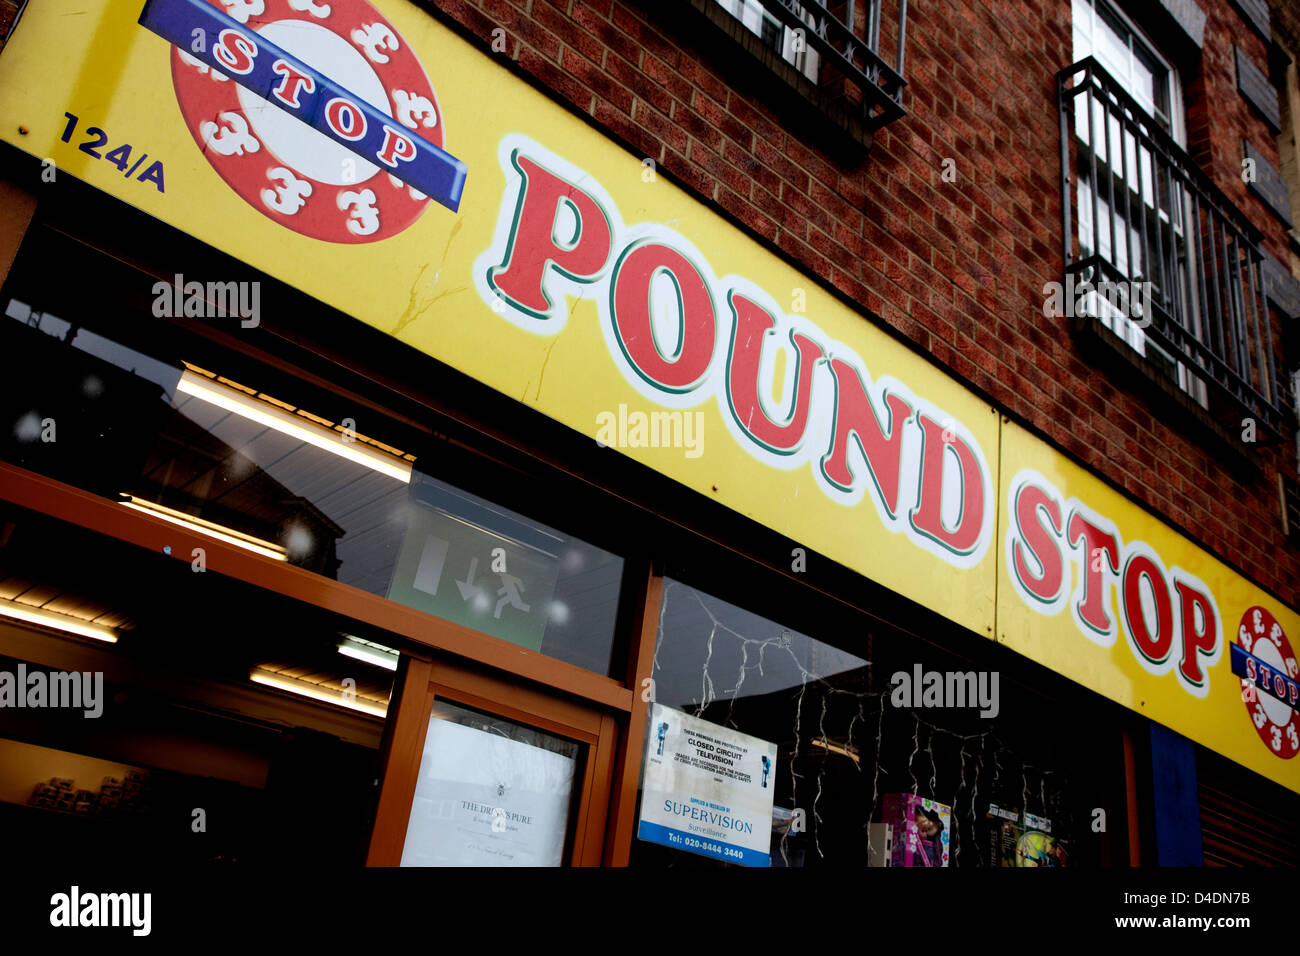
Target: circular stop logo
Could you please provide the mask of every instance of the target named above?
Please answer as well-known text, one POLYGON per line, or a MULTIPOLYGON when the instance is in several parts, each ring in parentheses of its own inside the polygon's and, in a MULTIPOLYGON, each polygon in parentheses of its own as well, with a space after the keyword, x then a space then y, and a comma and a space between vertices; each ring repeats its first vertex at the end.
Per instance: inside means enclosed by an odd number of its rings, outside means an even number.
POLYGON ((431 199, 411 184, 431 144, 443 157, 444 125, 438 99, 419 60, 392 24, 367 0, 164 0, 159 17, 171 16, 166 35, 172 42, 172 78, 181 113, 202 154, 226 183, 257 211, 301 235, 337 243, 367 243, 394 236, 417 221, 431 199))
POLYGON ((1238 631, 1238 644, 1250 657, 1245 661, 1247 674, 1241 678, 1243 701, 1259 736, 1274 754, 1284 759, 1294 758, 1300 750, 1300 716, 1295 712, 1293 688, 1300 671, 1287 635, 1272 613, 1265 608, 1254 606, 1244 612, 1238 631))

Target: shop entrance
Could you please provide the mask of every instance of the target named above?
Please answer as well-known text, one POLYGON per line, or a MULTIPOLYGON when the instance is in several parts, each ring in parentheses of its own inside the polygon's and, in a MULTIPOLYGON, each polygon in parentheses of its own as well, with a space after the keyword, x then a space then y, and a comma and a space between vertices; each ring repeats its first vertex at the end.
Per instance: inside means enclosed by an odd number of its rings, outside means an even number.
POLYGON ((613 776, 616 736, 614 718, 595 708, 449 661, 406 658, 400 680, 401 696, 391 734, 368 864, 383 866, 532 866, 599 865, 602 858, 607 809, 613 776))
MULTIPOLYGON (((0 385, 0 413, 12 424, 0 437, 0 544, 42 540, 32 527, 47 517, 141 549, 103 559, 124 581, 118 588, 55 586, 70 553, 77 572, 93 567, 75 548, 54 554, 40 578, 16 556, 0 606, 31 618, 31 607, 123 616, 121 641, 98 655, 158 663, 206 682, 201 689, 242 728, 254 710, 268 726, 254 766, 234 778, 253 791, 272 791, 274 812, 299 820, 306 805, 319 809, 320 832, 347 829, 350 857, 388 865, 586 865, 627 859, 638 752, 627 731, 645 717, 632 690, 649 672, 633 651, 646 605, 647 560, 615 552, 630 536, 579 486, 505 441, 483 442, 481 430, 442 413, 438 395, 395 393, 350 363, 369 355, 397 382, 439 379, 426 368, 396 376, 391 340, 355 326, 263 276, 266 314, 256 329, 152 315, 148 294, 158 276, 227 274, 198 254, 146 271, 99 251, 102 238, 75 238, 94 217, 49 203, 29 229, 0 291, 0 348, 18 370, 0 385), (304 340, 276 326, 276 316, 312 315, 313 334, 304 340), (346 797, 317 774, 346 763, 350 774, 346 797), (344 760, 330 754, 314 733, 327 734, 353 748, 344 760), (331 341, 347 343, 348 364, 313 349, 331 341), (623 830, 606 840, 606 820, 622 807, 623 830), (251 600, 269 609, 256 616, 239 604, 251 600), (148 558, 149 574, 124 573, 148 558), (616 762, 620 796, 610 800, 616 762)), ((93 806, 81 779, 108 780, 109 802, 129 774, 177 769, 116 748, 113 767, 46 767, 14 783, 14 800, 26 801, 39 783, 42 804, 93 806)), ((21 743, 100 756, 85 735, 47 740, 43 720, 21 743)), ((0 659, 61 663, 47 649, 97 638, 68 636, 12 655, 0 639, 0 659)), ((252 860, 267 846, 223 846, 209 856, 252 860)), ((214 810, 186 790, 175 806, 214 810)), ((232 811, 207 815, 242 836, 232 811)))

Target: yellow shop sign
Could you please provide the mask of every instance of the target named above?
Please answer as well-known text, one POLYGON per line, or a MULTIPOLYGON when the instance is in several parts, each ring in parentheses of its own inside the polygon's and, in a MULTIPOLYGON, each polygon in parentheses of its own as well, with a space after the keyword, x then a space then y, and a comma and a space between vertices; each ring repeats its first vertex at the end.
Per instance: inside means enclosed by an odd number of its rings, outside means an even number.
POLYGON ((293 285, 983 635, 993 627, 997 417, 987 405, 646 166, 405 0, 157 0, 84 4, 47 0, 30 6, 0 62, 0 132, 8 141, 293 285))
POLYGON ((1300 634, 1296 615, 1026 432, 1007 424, 979 398, 605 137, 406 0, 47 0, 29 6, 0 60, 0 138, 92 184, 981 635, 986 635, 1298 791, 1296 669, 1288 635, 1300 634))
POLYGON ((1014 424, 1003 425, 997 639, 1021 653, 1289 787, 1300 791, 1300 717, 1296 711, 1300 672, 1291 639, 1300 636, 1300 617, 1139 507, 1014 424))

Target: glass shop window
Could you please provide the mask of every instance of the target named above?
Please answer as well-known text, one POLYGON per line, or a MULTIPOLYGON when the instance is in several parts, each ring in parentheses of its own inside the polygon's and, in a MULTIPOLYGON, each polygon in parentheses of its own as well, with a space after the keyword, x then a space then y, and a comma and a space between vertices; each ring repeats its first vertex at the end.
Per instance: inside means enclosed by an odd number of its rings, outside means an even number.
MULTIPOLYGON (((855 654, 666 577, 653 668, 653 700, 647 725, 636 836, 630 860, 633 866, 960 866, 1064 865, 1078 810, 1070 803, 1066 772, 1044 757, 1043 744, 1014 739, 1017 728, 1035 725, 1014 712, 1012 725, 982 718, 977 707, 933 710, 910 698, 897 698, 893 674, 955 673, 957 664, 936 650, 892 635, 877 641, 870 632, 838 635, 855 654)), ((971 705, 990 687, 990 676, 968 671, 974 681, 971 705)))
POLYGON ((758 865, 803 866, 820 841, 833 860, 863 862, 871 793, 870 778, 864 794, 860 752, 873 726, 878 703, 868 697, 869 662, 674 580, 665 579, 653 674, 654 686, 637 842, 631 860, 634 865, 686 865, 747 859, 727 852, 752 853, 758 865), (726 773, 748 773, 747 781, 726 773))
MULTIPOLYGON (((431 475, 443 458, 435 453, 426 467, 412 449, 429 439, 366 408, 351 410, 348 403, 242 359, 234 372, 232 354, 172 323, 124 306, 131 290, 98 290, 93 309, 42 278, 43 258, 38 250, 20 257, 0 298, 0 351, 8 362, 0 394, 0 459, 118 501, 122 505, 271 559, 299 567, 602 674, 610 674, 623 558, 431 475)), ((150 277, 135 273, 122 279, 149 288, 150 277)))
POLYGON ((193 573, 188 564, 38 513, 0 503, 0 793, 0 826, 14 859, 57 859, 80 865, 185 866, 216 863, 311 866, 362 865, 372 829, 376 772, 394 675, 377 660, 345 656, 341 642, 375 634, 348 620, 221 575, 193 573))

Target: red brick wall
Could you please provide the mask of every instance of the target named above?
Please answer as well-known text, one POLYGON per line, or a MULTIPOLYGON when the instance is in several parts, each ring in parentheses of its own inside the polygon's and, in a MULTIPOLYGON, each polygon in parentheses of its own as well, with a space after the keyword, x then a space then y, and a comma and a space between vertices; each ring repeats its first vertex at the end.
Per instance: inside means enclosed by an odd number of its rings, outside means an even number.
POLYGON ((4 45, 3 39, 7 34, 16 18, 20 0, 0 0, 0 50, 2 50, 4 45))
MULTIPOLYGON (((692 191, 855 301, 1044 437, 1131 494, 1290 602, 1300 593, 1300 559, 1282 538, 1277 513, 1275 470, 1295 470, 1294 443, 1257 449, 1266 471, 1256 479, 1235 477, 1177 421, 1155 418, 1123 383, 1112 384, 1078 354, 1065 319, 1044 319, 1042 285, 1060 277, 1059 143, 1054 75, 1071 57, 1070 6, 1065 0, 929 0, 909 5, 906 118, 882 129, 867 157, 847 164, 838 154, 784 132, 788 118, 730 87, 736 76, 699 34, 676 27, 673 6, 616 0, 437 0, 436 7, 487 47, 497 26, 507 30, 507 56, 562 100, 582 111, 692 191), (957 183, 940 179, 945 157, 956 161, 957 183)), ((1200 0, 1208 15, 1200 73, 1184 77, 1190 149, 1202 166, 1266 235, 1266 247, 1286 262, 1285 230, 1242 183, 1240 141, 1245 136, 1277 165, 1275 138, 1236 90, 1233 43, 1267 71, 1265 45, 1225 0, 1200 0)), ((17 15, 18 0, 0 0, 0 35, 17 15)))
POLYGON ((1281 97, 1284 118, 1289 110, 1289 124, 1285 121, 1279 150, 1282 161, 1282 172, 1290 187, 1296 240, 1292 242, 1290 259, 1282 258, 1296 277, 1300 278, 1300 147, 1297 143, 1297 130, 1300 125, 1300 86, 1297 79, 1297 66, 1300 62, 1300 7, 1291 0, 1274 0, 1270 3, 1273 37, 1292 61, 1285 83, 1289 85, 1289 92, 1281 97))
POLYGON ((1234 43, 1266 76, 1269 72, 1267 52, 1264 41, 1256 32, 1246 27, 1234 9, 1226 2, 1204 4, 1208 16, 1202 73, 1184 94, 1187 102, 1189 151, 1201 166, 1266 235, 1266 248, 1284 262, 1287 258, 1286 230, 1261 201, 1248 192, 1242 176, 1242 139, 1248 139, 1275 167, 1280 165, 1275 137, 1265 121, 1238 92, 1234 61, 1234 43))
MULTIPOLYGON (((1065 319, 1044 319, 1042 285, 1062 276, 1056 71, 1071 61, 1071 9, 1067 0, 930 0, 909 5, 906 75, 908 116, 878 132, 872 152, 848 166, 831 151, 785 133, 783 116, 731 88, 723 60, 697 34, 674 26, 673 6, 612 0, 438 0, 436 6, 487 45, 496 26, 507 30, 509 59, 693 191, 863 306, 1020 420, 1291 603, 1300 591, 1300 559, 1280 535, 1275 472, 1279 466, 1294 472, 1294 443, 1252 449, 1267 465, 1260 478, 1235 478, 1176 418, 1155 418, 1123 382, 1112 383, 1081 357, 1065 319), (956 160, 957 183, 942 182, 942 159, 956 160)), ((1285 261, 1284 229, 1244 187, 1239 142, 1245 134, 1276 165, 1276 142, 1237 92, 1232 47, 1236 41, 1261 69, 1267 69, 1264 45, 1225 0, 1199 0, 1207 12, 1202 77, 1183 77, 1191 147, 1215 180, 1267 235, 1267 248, 1285 261)))

